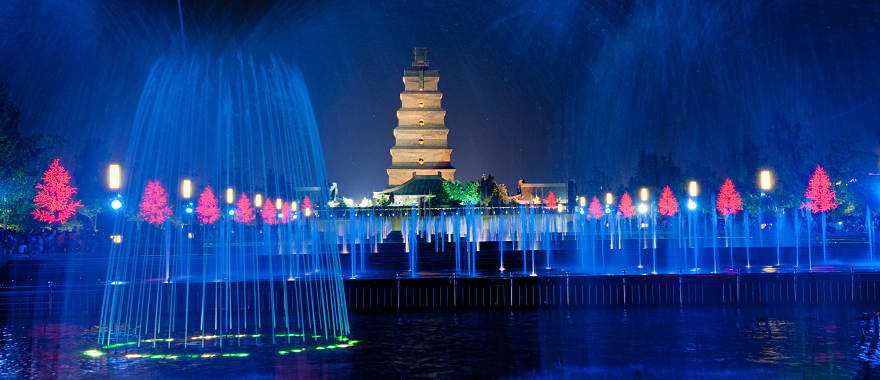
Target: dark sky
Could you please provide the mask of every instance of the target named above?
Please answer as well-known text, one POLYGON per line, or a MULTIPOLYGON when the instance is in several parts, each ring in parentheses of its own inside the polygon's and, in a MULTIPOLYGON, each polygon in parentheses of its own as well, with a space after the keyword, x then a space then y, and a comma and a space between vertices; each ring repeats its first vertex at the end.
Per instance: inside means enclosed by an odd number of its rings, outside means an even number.
POLYGON ((183 2, 163 1, 10 0, 0 5, 0 76, 21 105, 27 130, 60 133, 71 141, 68 151, 97 137, 105 140, 121 155, 146 77, 156 61, 170 52, 205 51, 274 55, 301 70, 311 97, 324 148, 329 178, 339 182, 343 194, 359 197, 384 187, 402 74, 413 46, 429 47, 431 60, 440 71, 453 157, 459 179, 472 179, 489 172, 502 181, 584 179, 593 167, 600 166, 614 183, 625 183, 641 149, 672 155, 685 170, 699 163, 720 174, 743 169, 735 164, 757 147, 772 157, 774 148, 761 145, 770 124, 803 124, 815 141, 850 141, 854 149, 875 150, 880 130, 880 3, 831 2, 583 1, 377 2, 365 1, 277 2, 183 2))

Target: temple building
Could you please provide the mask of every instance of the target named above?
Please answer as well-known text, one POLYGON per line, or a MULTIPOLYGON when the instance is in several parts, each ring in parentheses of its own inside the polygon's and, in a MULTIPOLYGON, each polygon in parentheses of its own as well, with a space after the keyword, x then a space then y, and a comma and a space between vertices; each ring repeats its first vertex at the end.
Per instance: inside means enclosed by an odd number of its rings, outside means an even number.
POLYGON ((427 57, 427 48, 414 48, 412 66, 405 70, 402 78, 404 89, 400 94, 401 106, 397 111, 397 125, 393 131, 395 145, 390 149, 391 165, 387 170, 389 188, 374 195, 379 196, 393 196, 395 205, 417 204, 441 190, 442 181, 454 179, 455 169, 451 164, 452 149, 448 144, 447 139, 449 131, 445 125, 446 112, 442 105, 442 94, 439 90, 439 71, 431 67, 427 57))

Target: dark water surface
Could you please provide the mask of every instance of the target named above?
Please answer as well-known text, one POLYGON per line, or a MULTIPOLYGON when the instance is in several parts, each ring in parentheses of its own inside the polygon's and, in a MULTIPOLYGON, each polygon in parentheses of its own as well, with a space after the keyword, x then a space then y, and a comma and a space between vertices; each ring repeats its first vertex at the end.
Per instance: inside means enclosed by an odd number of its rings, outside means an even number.
POLYGON ((278 346, 248 344, 223 348, 225 352, 250 352, 250 357, 176 360, 126 359, 119 356, 90 359, 79 352, 96 346, 92 316, 82 311, 56 312, 39 298, 6 293, 0 297, 3 307, 0 334, 0 376, 11 378, 93 378, 116 377, 157 378, 408 378, 412 377, 551 378, 848 378, 871 377, 880 372, 877 335, 873 323, 865 319, 868 309, 851 306, 755 308, 603 308, 573 311, 561 310, 490 312, 371 314, 351 314, 352 337, 362 341, 356 347, 283 356, 277 355, 278 346))

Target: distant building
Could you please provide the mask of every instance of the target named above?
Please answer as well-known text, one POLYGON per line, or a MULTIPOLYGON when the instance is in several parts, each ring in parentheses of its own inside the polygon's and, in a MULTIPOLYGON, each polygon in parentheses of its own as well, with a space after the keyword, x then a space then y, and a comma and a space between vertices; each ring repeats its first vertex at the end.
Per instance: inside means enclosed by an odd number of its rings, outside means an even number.
POLYGON ((528 183, 521 179, 516 183, 519 193, 511 197, 515 203, 522 204, 544 204, 550 192, 555 194, 557 204, 564 205, 568 205, 569 201, 569 197, 573 197, 574 189, 574 183, 570 181, 568 183, 564 182, 554 183, 528 183))
POLYGON ((394 196, 394 205, 417 204, 442 191, 442 181, 454 179, 455 169, 451 164, 452 149, 448 144, 447 139, 449 131, 445 125, 446 112, 442 106, 442 93, 438 90, 439 71, 432 69, 428 60, 426 48, 414 48, 412 66, 404 71, 403 79, 404 91, 400 93, 401 107, 397 112, 398 123, 394 130, 395 144, 390 150, 391 158, 391 165, 387 170, 389 188, 383 191, 375 193, 374 197, 394 196), (410 184, 413 180, 419 182, 410 184))

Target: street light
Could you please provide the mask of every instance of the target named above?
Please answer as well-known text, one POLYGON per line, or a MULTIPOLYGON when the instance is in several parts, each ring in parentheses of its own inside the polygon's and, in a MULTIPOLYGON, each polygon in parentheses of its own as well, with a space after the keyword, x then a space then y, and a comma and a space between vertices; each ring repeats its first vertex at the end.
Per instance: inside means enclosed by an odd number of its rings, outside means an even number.
POLYGON ((281 198, 277 198, 275 201, 275 206, 276 210, 281 210, 283 206, 283 201, 281 198))
POLYGON ((228 187, 225 192, 225 199, 226 203, 232 205, 235 201, 235 192, 233 188, 232 187, 228 187))
POLYGON ((606 205, 609 206, 613 205, 614 201, 614 196, 611 192, 607 192, 605 195, 604 200, 606 205))
POLYGON ((118 198, 114 198, 110 203, 110 206, 112 210, 117 211, 123 207, 123 204, 121 200, 117 197, 118 198))
POLYGON ((578 205, 583 208, 584 207, 586 207, 587 203, 586 197, 584 196, 580 196, 578 199, 578 205))
POLYGON ((637 209, 638 213, 643 215, 648 213, 648 208, 647 204, 643 203, 640 203, 637 207, 637 209))
POLYGON ((646 202, 649 200, 650 194, 649 189, 646 187, 642 187, 639 192, 639 197, 641 202, 646 202))
POLYGON ((261 208, 263 204, 263 198, 262 194, 258 193, 257 192, 254 196, 254 206, 257 208, 261 208))
POLYGON ((758 180, 759 189, 763 192, 768 192, 772 191, 775 183, 775 180, 773 174, 770 170, 764 169, 759 171, 758 180))
POLYGON ((118 190, 121 188, 122 180, 122 168, 120 164, 113 163, 108 166, 107 173, 107 187, 111 190, 118 190))
POLYGON ((694 180, 692 180, 688 182, 688 194, 691 198, 695 198, 699 195, 700 189, 698 182, 694 180))
POLYGON ((687 201, 687 208, 692 211, 696 209, 697 207, 697 203, 691 198, 690 197, 687 201))
POLYGON ((180 192, 181 198, 186 200, 191 199, 193 191, 193 185, 191 179, 186 178, 181 181, 180 188, 180 192))

